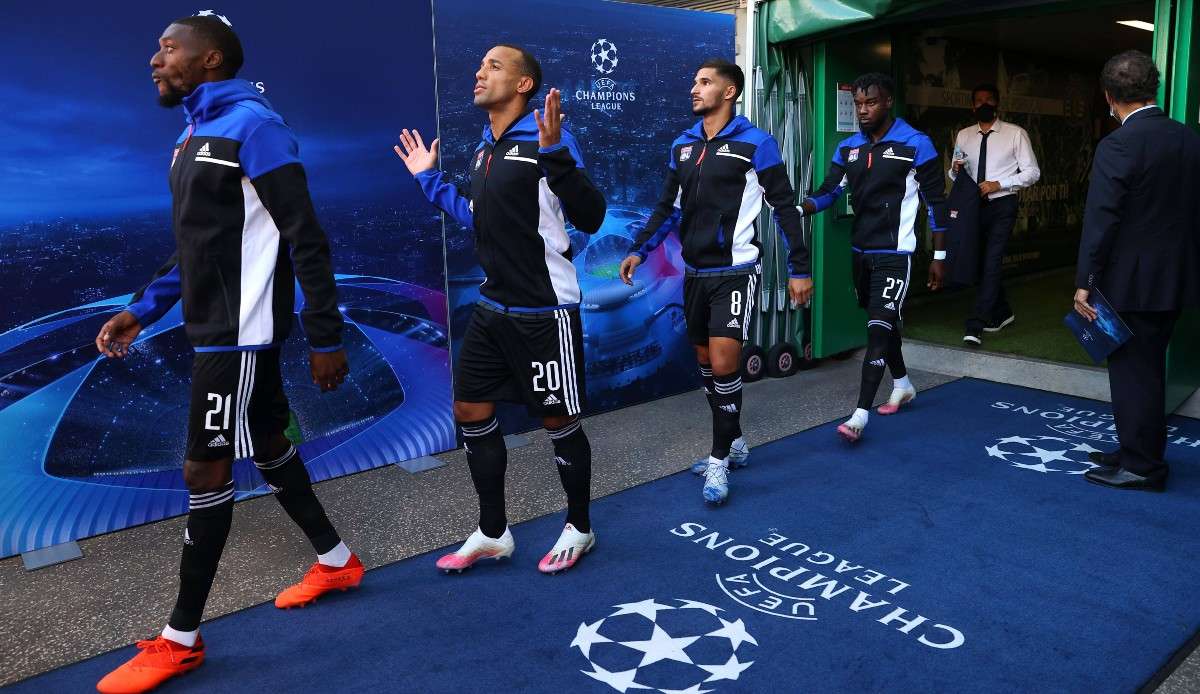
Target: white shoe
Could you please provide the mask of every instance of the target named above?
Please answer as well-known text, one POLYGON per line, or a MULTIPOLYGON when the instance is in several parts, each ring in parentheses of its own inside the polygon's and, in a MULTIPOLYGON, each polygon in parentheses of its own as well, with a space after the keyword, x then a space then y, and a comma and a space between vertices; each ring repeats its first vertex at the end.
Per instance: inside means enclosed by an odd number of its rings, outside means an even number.
POLYGON ((543 557, 538 566, 539 571, 548 574, 556 574, 571 568, 576 564, 583 555, 591 551, 595 544, 595 532, 582 533, 576 530, 572 524, 567 523, 552 549, 543 557))
MULTIPOLYGON (((740 437, 731 444, 730 452, 727 459, 728 463, 728 470, 731 471, 738 468, 747 466, 751 451, 750 448, 743 438, 740 437)), ((704 456, 693 463, 690 469, 693 474, 700 476, 705 475, 709 461, 709 456, 704 456)))
POLYGON ((917 392, 914 386, 907 388, 894 388, 886 404, 880 406, 876 411, 881 415, 888 415, 895 414, 902 406, 911 402, 915 399, 917 392))
POLYGON ((438 559, 436 564, 437 568, 447 573, 452 571, 460 573, 464 570, 469 568, 480 559, 490 558, 498 560, 511 556, 515 548, 515 542, 507 526, 501 538, 490 538, 478 529, 470 536, 459 549, 438 559))
POLYGON ((717 461, 710 458, 705 471, 705 483, 702 490, 703 497, 706 502, 720 505, 727 499, 729 491, 728 480, 728 460, 717 461))

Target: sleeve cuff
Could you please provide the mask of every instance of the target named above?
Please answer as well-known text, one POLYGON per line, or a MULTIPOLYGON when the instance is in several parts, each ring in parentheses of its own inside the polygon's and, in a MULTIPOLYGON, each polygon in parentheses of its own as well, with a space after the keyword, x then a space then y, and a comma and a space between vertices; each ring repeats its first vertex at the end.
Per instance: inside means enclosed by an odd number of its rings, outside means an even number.
POLYGON ((330 353, 339 351, 345 348, 341 343, 334 346, 322 347, 310 346, 310 351, 318 353, 330 353))
POLYGON ((559 143, 550 147, 539 147, 538 151, 540 155, 541 154, 545 154, 552 153, 558 151, 567 147, 565 143, 560 141, 559 143))
POLYGON ((789 277, 791 279, 811 279, 811 274, 790 274, 789 277))
POLYGON ((132 314, 144 328, 146 327, 145 316, 148 312, 148 309, 141 307, 136 303, 125 306, 123 310, 132 314))
POLYGON ((431 178, 435 176, 439 173, 439 169, 435 167, 418 172, 414 174, 414 178, 419 179, 427 179, 431 178))
POLYGON ((630 255, 634 255, 639 257, 643 262, 647 258, 647 253, 641 250, 635 250, 630 252, 630 255))

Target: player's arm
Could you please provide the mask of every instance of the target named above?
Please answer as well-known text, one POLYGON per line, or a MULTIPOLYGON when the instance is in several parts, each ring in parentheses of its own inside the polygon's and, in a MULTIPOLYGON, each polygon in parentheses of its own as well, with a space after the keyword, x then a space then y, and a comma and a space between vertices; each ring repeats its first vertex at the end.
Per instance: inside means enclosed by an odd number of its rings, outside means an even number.
POLYGON ((456 187, 446 182, 442 171, 436 169, 440 140, 435 138, 427 149, 419 132, 415 130, 403 129, 400 136, 401 145, 394 146, 394 150, 404 163, 429 201, 460 224, 469 229, 473 228, 473 218, 472 209, 469 199, 461 194, 456 187))
POLYGON ((131 303, 102 326, 96 338, 96 345, 99 352, 110 358, 122 358, 127 354, 130 346, 142 329, 160 319, 180 300, 181 294, 177 250, 155 273, 150 281, 133 295, 131 303))
POLYGON ((804 242, 802 216, 795 203, 795 194, 775 139, 768 138, 756 148, 752 161, 766 202, 772 209, 776 224, 788 250, 789 292, 794 303, 800 306, 809 302, 813 288, 810 264, 809 249, 804 242))
POLYGON ((546 174, 548 186, 559 200, 566 218, 578 230, 591 234, 600 229, 606 213, 606 202, 604 197, 585 172, 583 156, 576 140, 570 133, 562 129, 561 99, 557 89, 551 89, 545 98, 544 111, 535 110, 535 117, 539 130, 539 145, 538 164, 546 174))
POLYGON ((627 255, 620 268, 620 277, 627 284, 632 284, 632 277, 637 268, 653 250, 659 246, 670 229, 665 223, 678 210, 680 183, 673 159, 670 159, 660 196, 646 223, 634 238, 627 255))
POLYGON ((279 121, 267 121, 260 125, 243 143, 240 154, 243 169, 284 241, 288 244, 296 278, 304 298, 304 306, 300 314, 301 324, 310 346, 310 364, 314 381, 323 391, 335 389, 345 378, 348 368, 342 342, 343 321, 339 308, 328 239, 318 221, 310 196, 305 172, 299 160, 298 144, 291 130, 279 121))
POLYGON ((941 288, 944 276, 945 236, 948 220, 946 209, 945 178, 940 166, 940 160, 930 138, 922 136, 917 143, 914 161, 915 175, 921 197, 926 206, 933 243, 934 257, 929 269, 929 288, 936 291, 941 288))
POLYGON ((839 147, 832 159, 829 170, 823 183, 813 194, 802 201, 800 207, 805 215, 811 215, 827 210, 844 193, 848 183, 845 172, 845 163, 841 158, 841 151, 839 147))

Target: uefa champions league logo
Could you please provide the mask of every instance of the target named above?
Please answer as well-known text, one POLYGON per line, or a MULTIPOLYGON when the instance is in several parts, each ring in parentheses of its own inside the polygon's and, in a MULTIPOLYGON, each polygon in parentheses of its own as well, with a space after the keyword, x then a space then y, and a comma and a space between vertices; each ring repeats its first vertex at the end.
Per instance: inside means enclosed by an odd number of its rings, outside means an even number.
POLYGON ((988 457, 1002 460, 1015 468, 1043 473, 1063 473, 1071 475, 1080 475, 1098 466, 1088 460, 1088 453, 1101 451, 1085 442, 1075 442, 1063 437, 1041 435, 1028 437, 1012 436, 999 439, 995 445, 984 447, 988 457))
POLYGON ((615 605, 613 613, 593 623, 581 622, 569 648, 579 650, 591 668, 580 672, 621 692, 642 690, 664 694, 702 694, 715 691, 721 680, 735 681, 755 662, 747 657, 748 646, 758 647, 758 642, 747 631, 741 619, 730 621, 721 616, 723 609, 709 604, 685 599, 675 599, 665 604, 648 598, 642 601, 615 605))
POLYGON ((615 69, 618 63, 617 48, 613 43, 606 39, 600 38, 592 44, 590 53, 592 66, 603 75, 611 74, 615 69))

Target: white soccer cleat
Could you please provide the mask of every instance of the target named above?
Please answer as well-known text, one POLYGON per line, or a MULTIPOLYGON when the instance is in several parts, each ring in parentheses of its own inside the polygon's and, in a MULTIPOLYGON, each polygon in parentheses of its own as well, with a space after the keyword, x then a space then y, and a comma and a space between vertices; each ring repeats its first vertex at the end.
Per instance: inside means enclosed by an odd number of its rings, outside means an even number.
MULTIPOLYGON (((751 451, 750 448, 743 438, 740 437, 732 443, 728 457, 728 469, 733 470, 738 468, 747 466, 751 451)), ((706 472, 710 457, 706 456, 694 462, 691 468, 692 473, 699 476, 703 476, 706 472)))
POLYGON ((888 415, 895 414, 901 407, 915 400, 917 392, 914 386, 907 388, 894 388, 887 402, 876 409, 880 415, 888 415))
POLYGON ((728 464, 726 460, 716 461, 710 458, 704 475, 705 483, 702 491, 704 500, 708 503, 720 505, 727 499, 729 490, 728 481, 728 464))
POLYGON ((511 556, 515 548, 515 542, 507 526, 501 538, 490 538, 479 529, 472 533, 459 549, 438 559, 436 563, 437 568, 446 573, 455 572, 460 573, 468 568, 481 559, 491 558, 498 560, 511 556))
POLYGON ((571 524, 567 523, 552 549, 543 557, 538 566, 539 571, 546 574, 556 574, 571 568, 576 564, 583 555, 591 551, 595 544, 595 532, 581 533, 571 524))

